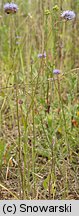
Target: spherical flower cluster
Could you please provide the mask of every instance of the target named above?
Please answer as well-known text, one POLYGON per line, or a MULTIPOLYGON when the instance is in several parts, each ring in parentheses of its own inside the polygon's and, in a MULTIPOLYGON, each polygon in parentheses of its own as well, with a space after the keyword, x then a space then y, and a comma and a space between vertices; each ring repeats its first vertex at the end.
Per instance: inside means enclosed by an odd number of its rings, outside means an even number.
POLYGON ((66 20, 70 20, 74 19, 76 15, 75 15, 74 11, 72 11, 66 10, 68 11, 63 11, 62 15, 61 13, 61 18, 64 18, 66 20))
POLYGON ((4 5, 4 9, 5 13, 9 14, 13 14, 17 12, 18 8, 18 6, 14 3, 7 3, 4 5))
POLYGON ((46 58, 46 52, 42 53, 44 54, 40 53, 38 54, 38 58, 46 58))
POLYGON ((60 70, 58 69, 54 69, 53 72, 53 74, 60 74, 60 70))

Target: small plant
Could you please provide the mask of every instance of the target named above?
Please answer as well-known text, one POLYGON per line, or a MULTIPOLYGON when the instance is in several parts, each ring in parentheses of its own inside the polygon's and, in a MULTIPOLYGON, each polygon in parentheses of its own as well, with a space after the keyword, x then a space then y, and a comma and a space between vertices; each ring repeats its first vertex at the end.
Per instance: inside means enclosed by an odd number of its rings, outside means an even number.
POLYGON ((73 1, 73 3, 64 1, 57 1, 56 4, 54 0, 40 1, 17 0, 16 3, 10 2, 4 4, 1 12, 0 23, 0 42, 1 40, 0 49, 0 126, 1 132, 0 137, 0 169, 1 173, 0 180, 0 185, 1 191, 0 198, 3 199, 50 199, 79 199, 79 164, 78 166, 79 158, 79 96, 79 52, 78 48, 79 44, 79 27, 77 19, 78 10, 79 6, 78 2, 73 1))

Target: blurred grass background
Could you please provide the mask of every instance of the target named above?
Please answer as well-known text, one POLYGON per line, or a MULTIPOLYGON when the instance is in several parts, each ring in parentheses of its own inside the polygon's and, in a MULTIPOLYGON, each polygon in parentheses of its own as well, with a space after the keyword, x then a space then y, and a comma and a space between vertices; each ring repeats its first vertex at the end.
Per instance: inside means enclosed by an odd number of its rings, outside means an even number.
POLYGON ((79 46, 79 0, 74 1, 70 0, 65 1, 59 0, 58 1, 54 0, 16 0, 15 2, 18 6, 18 12, 15 14, 5 14, 3 7, 6 1, 0 1, 0 173, 0 185, 1 189, 0 194, 0 199, 79 199, 79 46), (61 20, 61 13, 65 10, 73 10, 76 15, 76 19, 69 21, 61 20), (54 75, 52 70, 56 68, 60 70, 60 75, 54 75), (46 57, 39 58, 38 54, 44 54, 46 51, 46 57))

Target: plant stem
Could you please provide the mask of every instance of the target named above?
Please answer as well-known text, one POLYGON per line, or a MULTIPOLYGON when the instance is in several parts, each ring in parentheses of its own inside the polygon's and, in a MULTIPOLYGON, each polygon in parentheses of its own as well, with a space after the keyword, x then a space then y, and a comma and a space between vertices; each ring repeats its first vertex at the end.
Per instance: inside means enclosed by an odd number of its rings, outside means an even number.
POLYGON ((33 134, 32 147, 32 168, 33 168, 32 172, 33 178, 34 192, 34 198, 36 193, 35 190, 35 121, 34 116, 35 118, 34 109, 34 96, 33 83, 33 72, 32 63, 31 65, 31 78, 32 92, 32 120, 33 124, 32 122, 33 126, 33 134))
POLYGON ((18 133, 18 165, 20 178, 19 182, 20 186, 20 198, 22 198, 22 194, 21 196, 23 188, 23 176, 21 164, 21 140, 20 127, 19 115, 18 102, 18 85, 17 80, 17 76, 15 73, 15 77, 16 89, 15 87, 16 91, 16 107, 17 119, 18 133))

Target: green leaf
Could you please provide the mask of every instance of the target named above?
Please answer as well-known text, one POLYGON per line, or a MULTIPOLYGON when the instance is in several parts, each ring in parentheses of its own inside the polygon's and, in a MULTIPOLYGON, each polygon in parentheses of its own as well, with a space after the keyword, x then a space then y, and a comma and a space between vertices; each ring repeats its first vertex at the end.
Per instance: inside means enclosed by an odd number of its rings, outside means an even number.
POLYGON ((43 181, 43 185, 44 189, 46 189, 47 191, 48 187, 49 178, 49 174, 46 179, 43 181))
POLYGON ((0 139, 0 167, 2 164, 3 156, 5 145, 0 139))

